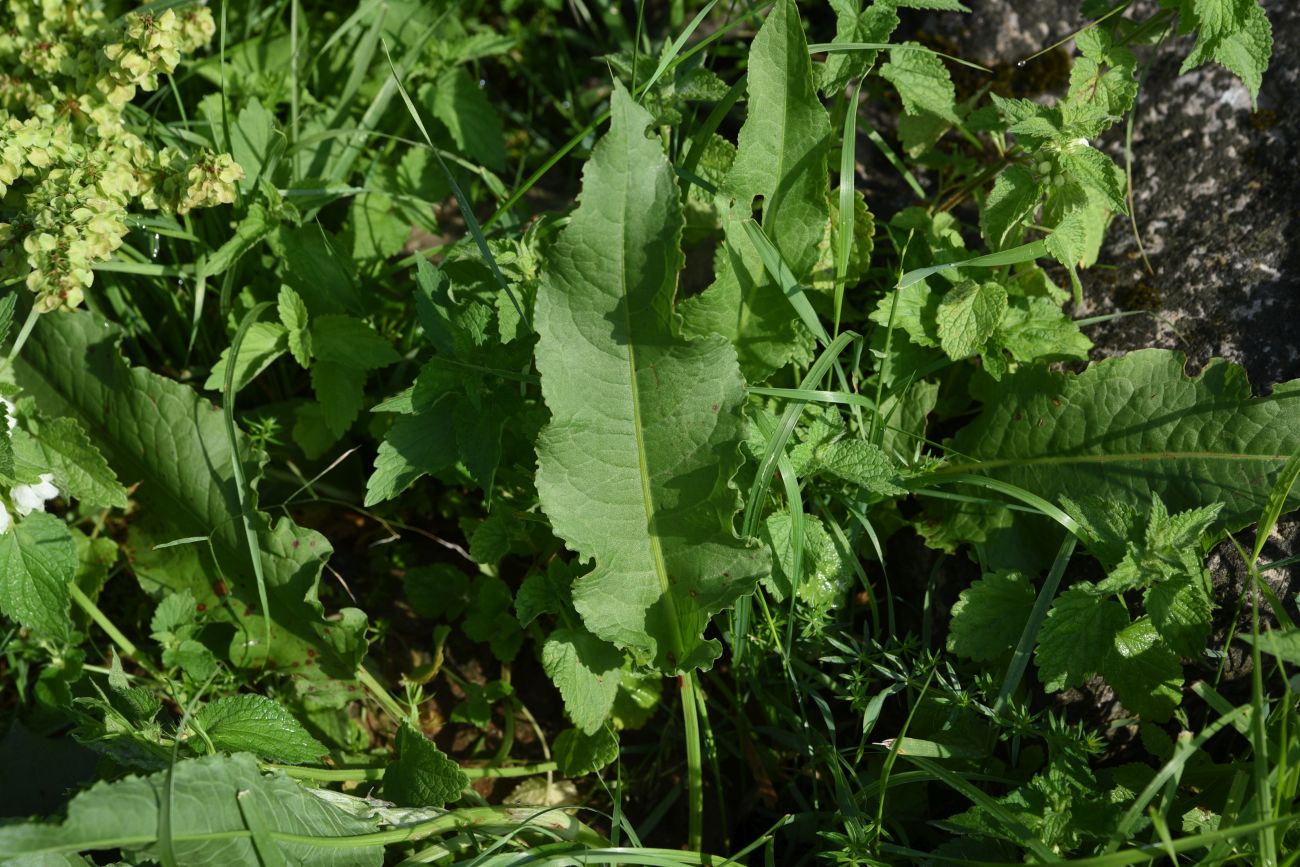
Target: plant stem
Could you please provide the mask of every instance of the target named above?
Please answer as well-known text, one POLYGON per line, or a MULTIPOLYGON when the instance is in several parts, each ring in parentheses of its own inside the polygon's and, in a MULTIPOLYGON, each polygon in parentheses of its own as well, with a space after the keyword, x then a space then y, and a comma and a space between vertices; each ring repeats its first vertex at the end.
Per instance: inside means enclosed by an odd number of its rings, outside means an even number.
POLYGON ((702 786, 703 775, 702 766, 701 736, 696 696, 696 675, 693 670, 680 676, 687 759, 689 822, 688 827, 688 849, 702 852, 703 791, 702 786))
MULTIPOLYGON (((294 779, 319 782, 360 782, 382 779, 387 769, 383 767, 337 768, 324 768, 282 765, 273 763, 262 763, 263 770, 278 771, 294 779)), ((556 768, 556 762, 549 761, 527 765, 486 767, 462 767, 461 771, 470 779, 501 779, 534 776, 553 772, 556 768)))
POLYGON ((161 680, 162 676, 146 658, 140 653, 138 648, 103 612, 97 605, 75 582, 70 582, 69 588, 72 599, 101 629, 125 656, 130 658, 149 674, 161 680))
POLYGON ((363 665, 359 666, 356 675, 358 680, 371 692, 382 707, 399 723, 410 718, 410 714, 406 713, 392 696, 363 665))

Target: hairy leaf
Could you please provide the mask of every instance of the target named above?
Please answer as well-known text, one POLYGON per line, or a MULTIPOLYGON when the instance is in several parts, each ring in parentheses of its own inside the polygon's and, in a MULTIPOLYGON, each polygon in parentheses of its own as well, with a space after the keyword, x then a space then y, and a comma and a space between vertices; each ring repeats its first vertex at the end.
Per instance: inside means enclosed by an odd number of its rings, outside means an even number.
POLYGON ((1183 355, 1163 350, 1145 350, 1100 362, 1078 375, 1025 368, 979 394, 986 404, 982 414, 952 440, 953 453, 965 456, 944 471, 981 472, 1057 502, 1063 494, 1076 499, 1093 496, 1146 508, 1157 494, 1173 513, 1216 502, 1225 504, 1214 526, 1238 529, 1257 518, 1277 473, 1300 444, 1300 383, 1279 384, 1268 397, 1253 398, 1243 369, 1215 359, 1196 378, 1185 376, 1183 355))
POLYGON ((468 780, 463 771, 421 732, 404 722, 399 729, 396 744, 398 759, 386 770, 383 789, 385 797, 401 806, 424 807, 438 807, 458 799, 468 784, 468 780))
MULTIPOLYGON (((129 368, 116 348, 121 332, 88 312, 41 317, 17 368, 18 381, 47 413, 76 418, 122 479, 139 485, 133 496, 141 508, 142 522, 132 526, 136 572, 173 590, 189 589, 211 616, 234 625, 230 659, 237 665, 268 665, 350 678, 364 652, 365 615, 355 609, 343 609, 340 620, 326 619, 318 594, 321 569, 331 549, 323 537, 284 518, 273 524, 265 514, 253 513, 271 611, 273 642, 268 661, 265 630, 233 476, 231 445, 219 409, 201 398, 190 388, 140 368, 129 368), (150 551, 150 545, 185 538, 206 538, 201 556, 195 544, 150 551)), ((250 470, 257 470, 260 454, 243 457, 250 470)))
POLYGON ((0 536, 0 610, 11 619, 50 638, 67 639, 70 629, 69 611, 70 601, 69 583, 74 579, 78 561, 75 543, 67 527, 61 520, 41 512, 34 512, 0 536))
POLYGON ((961 656, 979 661, 996 659, 1014 648, 1033 608, 1036 596, 1033 586, 1027 578, 1017 572, 998 572, 986 575, 961 593, 952 610, 952 623, 947 642, 949 650, 961 656))
POLYGON ((682 223, 677 183, 658 141, 645 137, 650 115, 617 86, 610 132, 597 146, 585 170, 582 201, 556 244, 536 301, 537 365, 552 420, 539 436, 537 486, 541 502, 558 536, 596 567, 573 585, 573 603, 596 636, 632 651, 666 672, 710 665, 721 648, 702 634, 711 617, 750 591, 768 568, 768 554, 737 539, 731 526, 739 501, 729 482, 738 465, 744 391, 732 345, 717 335, 689 341, 678 334, 671 303, 677 275, 684 261, 678 244, 682 223))
POLYGON ((294 764, 302 764, 318 761, 330 751, 309 734, 287 709, 266 696, 251 694, 222 696, 204 706, 195 719, 216 749, 228 752, 249 752, 270 760, 294 764))

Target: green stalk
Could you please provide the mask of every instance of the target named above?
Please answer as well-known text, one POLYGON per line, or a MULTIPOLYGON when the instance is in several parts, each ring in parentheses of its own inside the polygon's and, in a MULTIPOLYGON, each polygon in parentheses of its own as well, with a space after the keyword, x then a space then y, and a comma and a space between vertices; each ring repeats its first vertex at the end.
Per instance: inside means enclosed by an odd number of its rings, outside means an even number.
POLYGON ((393 697, 363 665, 357 668, 356 677, 373 695, 386 712, 397 722, 410 719, 410 714, 403 711, 401 707, 393 697))
MULTIPOLYGON (((293 779, 325 783, 332 782, 362 782, 382 779, 386 774, 387 767, 335 768, 321 768, 262 763, 262 770, 277 771, 293 779)), ((533 776, 554 772, 557 767, 554 761, 526 765, 487 767, 461 767, 462 772, 470 779, 501 779, 533 776)))
POLYGON ((689 822, 688 827, 688 848, 694 851, 702 851, 703 792, 702 788, 703 772, 699 715, 696 699, 696 675, 693 670, 681 676, 682 709, 684 720, 687 761, 689 822))

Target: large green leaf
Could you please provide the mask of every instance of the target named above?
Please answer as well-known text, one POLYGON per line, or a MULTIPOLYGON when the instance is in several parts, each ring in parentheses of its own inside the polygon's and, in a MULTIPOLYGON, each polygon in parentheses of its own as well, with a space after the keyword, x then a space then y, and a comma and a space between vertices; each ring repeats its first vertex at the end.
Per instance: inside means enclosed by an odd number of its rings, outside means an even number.
POLYGON ((595 559, 594 571, 574 582, 573 601, 591 632, 669 672, 710 665, 721 648, 701 635, 712 616, 751 590, 768 568, 768 552, 738 540, 731 525, 739 502, 730 481, 739 461, 745 393, 732 346, 718 335, 690 341, 679 334, 672 303, 677 276, 684 262, 679 243, 683 219, 675 177, 658 141, 645 136, 651 116, 617 86, 613 101, 611 131, 597 146, 585 170, 581 202, 555 246, 536 301, 537 365, 552 420, 539 437, 537 484, 541 502, 557 534, 584 559, 595 559))
POLYGON ((949 453, 962 456, 938 474, 979 472, 1018 486, 1056 503, 1063 494, 1075 499, 1093 496, 1146 509, 1157 494, 1173 513, 1216 502, 1224 503, 1216 527, 1239 528, 1257 519, 1282 464, 1300 447, 1300 382, 1278 385, 1268 397, 1253 398, 1243 368, 1220 360, 1211 361, 1197 378, 1185 376, 1183 355, 1163 350, 1144 350, 1095 364, 1079 375, 1052 372, 1040 367, 1025 367, 982 392, 985 410, 953 439, 949 453))
POLYGON ((723 184, 723 193, 735 202, 724 217, 726 247, 718 262, 719 272, 716 284, 682 307, 688 334, 718 333, 730 338, 737 348, 742 368, 751 381, 760 381, 787 362, 800 343, 800 330, 780 287, 766 272, 761 258, 743 229, 743 221, 750 218, 756 199, 762 199, 762 228, 797 280, 806 283, 814 273, 829 218, 827 152, 830 130, 829 117, 816 95, 807 45, 793 0, 779 0, 754 39, 749 57, 747 118, 740 131, 736 158, 723 184))
POLYGON ((229 757, 215 756, 180 762, 175 766, 170 789, 166 773, 101 782, 73 799, 62 824, 26 823, 0 827, 0 861, 45 865, 78 852, 120 849, 128 853, 139 853, 152 861, 159 860, 160 805, 170 798, 170 834, 175 863, 196 867, 275 863, 329 867, 376 867, 384 862, 382 846, 332 846, 333 838, 353 837, 378 831, 379 819, 362 817, 322 799, 281 774, 263 776, 252 755, 242 754, 229 757), (283 858, 274 861, 263 847, 274 847, 283 858))
POLYGON ((34 511, 10 530, 0 535, 0 610, 11 619, 46 636, 67 639, 71 626, 69 615, 70 597, 69 585, 75 576, 78 560, 75 543, 67 525, 55 517, 34 511))
MULTIPOLYGON (((140 520, 132 526, 135 570, 172 590, 188 589, 211 616, 235 625, 230 658, 236 665, 261 665, 350 678, 364 653, 365 614, 355 609, 343 609, 340 620, 327 619, 318 598, 321 569, 331 550, 324 537, 283 517, 273 525, 264 513, 254 514, 272 619, 272 645, 268 661, 263 618, 234 481, 231 448, 219 409, 182 384, 126 364, 117 349, 120 331, 88 312, 41 316, 17 366, 18 381, 48 414, 75 418, 124 482, 138 485, 133 495, 140 509, 140 520), (208 541, 154 551, 144 544, 205 537, 208 541), (149 568, 160 561, 185 568, 149 568)), ((241 444, 246 466, 263 460, 241 444)))

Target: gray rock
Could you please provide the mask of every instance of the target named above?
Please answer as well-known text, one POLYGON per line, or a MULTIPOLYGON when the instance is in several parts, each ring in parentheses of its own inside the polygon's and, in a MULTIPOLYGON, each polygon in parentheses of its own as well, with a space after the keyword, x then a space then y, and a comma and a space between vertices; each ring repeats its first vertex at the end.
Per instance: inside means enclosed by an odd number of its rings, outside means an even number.
POLYGON ((1135 217, 1154 274, 1146 272, 1129 221, 1121 218, 1112 225, 1103 257, 1117 270, 1090 274, 1089 304, 1096 313, 1117 309, 1149 309, 1153 315, 1129 318, 1094 330, 1099 354, 1107 355, 1151 345, 1184 350, 1196 366, 1217 355, 1244 365, 1258 390, 1300 376, 1300 250, 1296 238, 1300 198, 1300 114, 1290 105, 1300 81, 1300 7, 1286 0, 1265 0, 1276 40, 1273 57, 1254 113, 1245 87, 1224 69, 1210 65, 1179 77, 1177 71, 1188 46, 1184 39, 1160 47, 1138 105, 1133 137, 1135 217))

